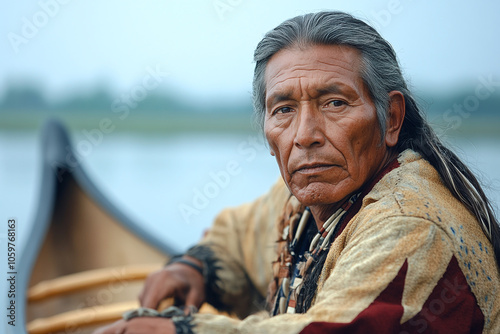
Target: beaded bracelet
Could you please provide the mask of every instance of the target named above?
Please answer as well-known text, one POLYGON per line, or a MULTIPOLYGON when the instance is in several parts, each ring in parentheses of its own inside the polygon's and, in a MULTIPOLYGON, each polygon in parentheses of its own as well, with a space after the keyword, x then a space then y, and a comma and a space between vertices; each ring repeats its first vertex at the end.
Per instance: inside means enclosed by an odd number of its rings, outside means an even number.
POLYGON ((158 311, 153 309, 143 307, 123 313, 123 319, 127 321, 137 317, 159 317, 169 319, 174 323, 176 330, 176 334, 193 334, 193 330, 194 324, 192 323, 194 314, 197 313, 197 308, 193 306, 185 307, 180 308, 175 306, 172 306, 162 311, 158 311))
POLYGON ((154 309, 143 307, 138 308, 134 310, 128 311, 122 314, 123 319, 127 321, 137 317, 158 317, 167 318, 184 317, 188 317, 196 313, 197 309, 193 306, 186 307, 187 311, 187 315, 183 308, 181 308, 174 306, 172 306, 162 311, 158 311, 154 309))

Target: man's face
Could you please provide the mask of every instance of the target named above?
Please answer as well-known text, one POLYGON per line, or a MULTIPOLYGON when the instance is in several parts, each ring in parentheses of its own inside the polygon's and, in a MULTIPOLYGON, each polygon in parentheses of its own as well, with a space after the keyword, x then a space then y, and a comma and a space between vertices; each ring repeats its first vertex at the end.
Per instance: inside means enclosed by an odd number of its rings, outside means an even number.
POLYGON ((264 123, 264 131, 270 146, 271 152, 276 158, 283 178, 291 191, 302 204, 309 206, 333 206, 355 192, 379 170, 385 162, 387 157, 386 145, 382 141, 375 107, 360 76, 361 57, 356 49, 344 46, 316 45, 303 50, 296 48, 282 50, 274 55, 268 63, 265 74, 266 90, 266 111, 264 123))

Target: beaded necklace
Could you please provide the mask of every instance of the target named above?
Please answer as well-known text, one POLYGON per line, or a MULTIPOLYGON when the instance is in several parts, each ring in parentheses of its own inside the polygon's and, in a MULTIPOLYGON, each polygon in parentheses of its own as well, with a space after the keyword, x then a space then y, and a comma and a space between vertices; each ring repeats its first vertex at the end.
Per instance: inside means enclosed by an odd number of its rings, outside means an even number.
POLYGON ((282 261, 280 273, 285 271, 289 274, 283 278, 275 303, 274 314, 289 313, 295 313, 297 297, 312 264, 317 262, 317 260, 325 251, 329 249, 331 239, 337 232, 341 224, 340 223, 345 214, 361 194, 357 193, 349 198, 338 210, 328 218, 312 240, 304 254, 300 255, 295 267, 294 273, 291 272, 293 258, 297 256, 296 252, 296 248, 309 222, 311 214, 310 210, 307 206, 300 219, 294 238, 290 244, 289 251, 291 256, 287 257, 288 261, 282 261))
MULTIPOLYGON (((304 295, 311 292, 304 292, 303 286, 306 279, 314 270, 319 258, 327 251, 335 238, 360 209, 363 198, 387 173, 399 166, 399 160, 395 159, 388 164, 359 192, 348 199, 324 224, 305 249, 301 239, 310 219, 311 213, 309 209, 299 205, 294 209, 288 208, 281 222, 280 238, 278 242, 278 260, 273 263, 274 278, 270 283, 268 291, 268 305, 274 305, 271 311, 272 315, 287 313, 295 313, 298 298, 303 299, 304 295)), ((298 312, 305 312, 301 308, 298 312)))

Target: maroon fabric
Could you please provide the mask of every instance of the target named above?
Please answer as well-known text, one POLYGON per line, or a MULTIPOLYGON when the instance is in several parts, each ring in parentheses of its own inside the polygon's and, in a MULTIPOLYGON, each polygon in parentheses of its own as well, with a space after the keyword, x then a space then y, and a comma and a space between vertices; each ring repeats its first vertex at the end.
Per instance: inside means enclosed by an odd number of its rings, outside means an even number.
POLYGON ((314 322, 305 327, 300 333, 305 334, 342 333, 350 334, 355 333, 396 333, 399 326, 399 320, 403 314, 403 308, 401 305, 402 296, 404 288, 404 283, 407 271, 407 262, 405 261, 397 276, 369 307, 361 312, 351 323, 342 323, 314 322))
POLYGON ((300 334, 339 333, 353 334, 362 333, 398 333, 402 334, 417 333, 481 333, 484 325, 484 317, 454 256, 449 264, 445 273, 436 286, 419 313, 413 318, 401 325, 400 320, 403 314, 403 309, 401 302, 408 265, 406 260, 395 278, 368 308, 364 310, 350 323, 314 322, 305 327, 300 334))
POLYGON ((402 325, 402 333, 482 333, 484 322, 484 317, 470 288, 465 277, 458 264, 457 260, 454 256, 451 260, 445 273, 436 286, 424 305, 421 311, 414 317, 402 325))

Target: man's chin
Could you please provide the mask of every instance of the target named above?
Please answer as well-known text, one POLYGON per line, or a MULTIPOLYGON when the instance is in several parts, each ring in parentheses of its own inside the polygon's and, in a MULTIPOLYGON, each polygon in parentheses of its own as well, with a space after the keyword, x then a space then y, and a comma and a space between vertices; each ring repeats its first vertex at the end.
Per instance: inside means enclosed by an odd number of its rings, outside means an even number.
POLYGON ((303 205, 311 207, 311 206, 326 205, 334 204, 344 200, 344 198, 350 194, 348 192, 344 193, 337 185, 327 184, 320 182, 314 182, 309 184, 304 187, 297 187, 293 185, 290 187, 292 193, 303 205))

